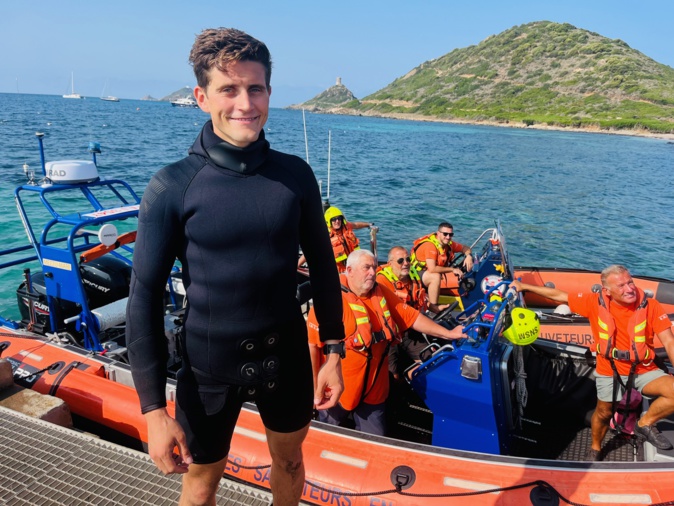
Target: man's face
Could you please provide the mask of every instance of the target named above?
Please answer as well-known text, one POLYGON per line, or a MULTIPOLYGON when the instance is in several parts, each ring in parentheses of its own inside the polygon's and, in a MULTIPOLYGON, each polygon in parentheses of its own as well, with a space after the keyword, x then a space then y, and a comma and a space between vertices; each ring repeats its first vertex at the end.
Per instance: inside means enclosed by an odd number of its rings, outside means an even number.
POLYGON ((436 236, 439 242, 444 245, 448 245, 452 239, 453 235, 453 229, 448 227, 441 227, 436 234, 436 236))
POLYGON ((624 306, 629 306, 633 304, 637 301, 638 294, 637 289, 631 276, 628 272, 621 272, 623 273, 609 275, 606 279, 606 285, 602 288, 607 295, 615 302, 624 306))
POLYGON ((333 230, 337 231, 337 230, 341 229, 344 220, 343 216, 338 216, 333 218, 332 218, 330 223, 333 230))
POLYGON ((402 249, 395 249, 391 254, 391 260, 388 262, 390 266, 392 271, 398 279, 403 278, 409 276, 410 266, 410 258, 406 250, 402 249))
POLYGON ((267 121, 271 88, 267 88, 265 80, 265 68, 261 63, 252 61, 240 61, 231 63, 228 67, 226 73, 221 71, 214 67, 209 71, 209 83, 205 89, 197 86, 194 91, 199 107, 205 112, 209 113, 211 117, 215 134, 222 139, 238 147, 245 147, 257 140, 262 129, 267 121))
POLYGON ((354 266, 347 267, 347 279, 349 287, 357 296, 362 296, 370 292, 374 286, 376 274, 376 261, 368 256, 363 255, 354 266))

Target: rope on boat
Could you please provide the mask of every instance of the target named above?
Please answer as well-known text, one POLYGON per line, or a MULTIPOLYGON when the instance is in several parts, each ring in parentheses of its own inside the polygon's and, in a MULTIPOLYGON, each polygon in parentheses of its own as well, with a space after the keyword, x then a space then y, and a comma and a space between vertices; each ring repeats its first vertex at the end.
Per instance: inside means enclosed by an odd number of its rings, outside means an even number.
MULTIPOLYGON (((483 495, 498 492, 505 492, 534 486, 539 487, 539 493, 542 493, 550 497, 555 496, 571 506, 592 506, 570 501, 563 496, 550 484, 542 480, 538 480, 522 484, 479 491, 452 493, 433 494, 415 493, 403 491, 403 485, 398 479, 398 483, 394 483, 395 488, 386 490, 362 492, 348 492, 340 490, 340 495, 351 497, 374 496, 380 496, 390 494, 397 494, 403 496, 426 498, 462 497, 483 495)), ((270 468, 272 465, 245 466, 227 459, 229 463, 243 469, 252 470, 258 470, 270 468)), ((335 492, 334 490, 317 484, 305 479, 305 483, 318 490, 329 493, 335 492)), ((663 503, 651 506, 661 506, 674 505, 674 501, 663 503)))
MULTIPOLYGON (((439 498, 476 496, 501 492, 506 492, 529 487, 537 487, 537 493, 539 497, 543 496, 547 498, 556 497, 565 503, 571 506, 592 506, 587 504, 573 502, 562 495, 550 484, 543 480, 537 480, 526 483, 507 487, 502 487, 485 490, 466 492, 433 494, 415 493, 403 491, 403 484, 399 482, 394 484, 395 488, 381 491, 355 492, 347 492, 341 489, 339 492, 341 496, 355 497, 370 496, 380 496, 390 494, 396 494, 404 496, 423 498, 439 498)), ((229 463, 235 465, 240 468, 250 470, 269 469, 272 465, 246 466, 228 460, 229 463)), ((321 486, 306 479, 305 483, 318 490, 329 493, 334 493, 333 489, 321 486)), ((653 506, 674 506, 674 501, 669 501, 650 505, 653 506)))
POLYGON ((26 376, 21 378, 21 379, 25 380, 31 378, 40 374, 51 370, 55 368, 58 364, 59 363, 52 363, 52 364, 40 370, 34 372, 26 376))
POLYGON ((80 366, 82 363, 78 361, 74 361, 69 364, 61 371, 59 375, 54 381, 49 391, 49 395, 56 396, 56 392, 58 389, 61 383, 67 374, 74 369, 80 366))
MULTIPOLYGON (((532 482, 506 487, 502 487, 486 490, 452 493, 428 494, 407 492, 403 491, 401 483, 395 484, 396 488, 384 491, 352 493, 340 490, 340 495, 353 497, 360 496, 379 496, 394 493, 404 496, 423 498, 437 498, 460 497, 476 496, 501 492, 505 492, 530 487, 539 487, 539 491, 545 494, 549 497, 556 496, 566 503, 572 506, 592 506, 573 502, 565 498, 548 483, 541 480, 537 480, 532 482)), ((305 479, 305 483, 322 491, 329 492, 334 492, 332 489, 326 488, 320 486, 305 479)), ((660 505, 653 506, 663 506, 670 503, 664 503, 660 505)))
POLYGON ((0 337, 22 338, 23 339, 43 339, 43 336, 35 336, 27 334, 12 333, 1 332, 0 337))

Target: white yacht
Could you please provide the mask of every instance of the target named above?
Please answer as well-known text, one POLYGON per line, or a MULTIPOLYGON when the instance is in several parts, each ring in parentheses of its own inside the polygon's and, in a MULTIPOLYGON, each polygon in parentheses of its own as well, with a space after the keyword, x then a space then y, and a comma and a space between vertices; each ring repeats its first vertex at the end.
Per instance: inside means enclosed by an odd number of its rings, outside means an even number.
POLYGON ((82 99, 83 97, 79 94, 74 92, 74 73, 71 73, 71 93, 69 94, 65 94, 64 93, 63 98, 74 99, 82 99))

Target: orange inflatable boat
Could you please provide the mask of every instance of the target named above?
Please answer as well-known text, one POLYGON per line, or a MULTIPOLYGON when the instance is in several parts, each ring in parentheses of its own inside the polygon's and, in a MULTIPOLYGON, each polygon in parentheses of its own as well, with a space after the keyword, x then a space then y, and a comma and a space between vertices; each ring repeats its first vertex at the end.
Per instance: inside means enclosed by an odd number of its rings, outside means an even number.
MULTIPOLYGON (((512 267, 500 224, 481 235, 484 245, 474 247, 476 267, 464 277, 459 300, 437 319, 462 325, 467 337, 448 345, 430 341, 409 382, 393 383, 387 407, 389 437, 374 436, 314 421, 304 445, 306 476, 303 501, 334 506, 462 504, 498 505, 597 504, 650 504, 674 502, 674 450, 662 451, 633 436, 609 432, 602 448, 603 462, 583 462, 591 438, 588 421, 596 401, 592 359, 585 337, 554 338, 555 333, 586 336, 581 323, 561 319, 557 331, 547 316, 534 317, 531 308, 543 315, 554 314, 554 308, 534 299, 523 300, 507 287, 516 276, 535 284, 551 283, 564 290, 584 289, 597 282, 597 273, 512 267), (521 333, 512 322, 514 315, 525 314, 532 327, 521 333)), ((60 164, 59 179, 45 184, 33 179, 14 192, 29 244, 0 251, 0 272, 17 273, 18 316, 0 315, 0 358, 10 361, 17 384, 64 399, 79 422, 109 438, 140 446, 147 441, 146 427, 132 379, 124 339, 124 310, 128 293, 130 263, 139 199, 125 182, 99 179, 94 163, 71 161, 60 164)), ((262 487, 269 487, 269 459, 264 430, 254 404, 246 404, 236 427, 226 474, 262 487)), ((165 331, 169 349, 167 393, 169 413, 174 413, 175 377, 181 363, 175 340, 182 324, 184 297, 178 272, 167 281, 165 331)), ((637 283, 665 304, 674 306, 671 281, 639 279, 637 283)), ((304 276, 299 276, 298 297, 305 304, 311 296, 304 276)), ((662 434, 674 441, 674 418, 659 423, 662 434)))

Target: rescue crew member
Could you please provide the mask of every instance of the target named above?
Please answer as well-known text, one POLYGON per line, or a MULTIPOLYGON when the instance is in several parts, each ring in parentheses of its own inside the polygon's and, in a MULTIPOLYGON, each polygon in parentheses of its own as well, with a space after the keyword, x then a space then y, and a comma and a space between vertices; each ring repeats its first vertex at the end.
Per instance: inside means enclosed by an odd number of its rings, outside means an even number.
POLYGON ((311 168, 300 158, 272 150, 264 135, 270 96, 271 58, 266 45, 238 29, 206 29, 197 36, 190 55, 197 83, 194 93, 198 106, 211 115, 185 158, 160 170, 150 181, 141 201, 127 313, 127 342, 132 374, 148 427, 149 454, 163 474, 183 473, 180 505, 215 504, 217 490, 226 465, 232 435, 243 401, 253 397, 259 410, 272 460, 270 482, 274 505, 298 505, 305 479, 301 447, 313 415, 313 407, 332 407, 343 390, 339 355, 330 353, 313 390, 311 364, 307 346, 306 326, 296 296, 296 261, 300 245, 314 268, 311 279, 313 298, 321 328, 320 339, 330 344, 343 341, 340 285, 324 223, 319 188, 311 168), (181 340, 182 367, 177 378, 175 419, 166 412, 167 342, 164 332, 163 300, 167 278, 177 257, 182 264, 188 303, 181 340))
MULTIPOLYGON (((424 314, 429 309, 437 314, 448 306, 442 305, 429 304, 426 291, 416 270, 411 267, 411 259, 406 249, 402 246, 394 246, 388 252, 388 262, 377 270, 376 280, 379 285, 387 288, 394 292, 401 300, 424 314)), ((400 345, 390 347, 389 356, 389 370, 396 380, 400 379, 402 372, 413 362, 418 362, 420 353, 429 343, 423 335, 412 328, 402 333, 400 345)))
POLYGON ((421 275, 422 282, 428 288, 428 299, 431 304, 438 304, 441 288, 458 288, 458 280, 464 272, 459 268, 451 266, 457 253, 463 253, 465 257, 462 264, 466 272, 471 270, 473 266, 473 261, 470 247, 461 244, 452 240, 454 233, 453 226, 446 221, 439 224, 437 232, 422 237, 414 241, 412 252, 412 265, 421 275), (449 277, 450 273, 454 275, 449 277))
MULTIPOLYGON (((374 227, 374 223, 358 222, 348 222, 339 208, 332 206, 325 211, 324 216, 327 227, 329 231, 334 257, 339 272, 342 273, 346 271, 346 259, 351 252, 359 249, 359 240, 353 232, 354 230, 374 227)), ((298 261, 298 267, 302 267, 306 261, 306 259, 303 254, 298 261)))
MULTIPOLYGON (((621 265, 611 265, 601 272, 601 290, 597 293, 582 293, 570 294, 558 289, 527 284, 514 280, 509 286, 521 292, 528 291, 555 301, 568 304, 573 312, 589 318, 597 354, 597 362, 595 374, 598 400, 591 422, 592 434, 592 445, 587 455, 587 460, 601 460, 601 444, 608 429, 613 412, 614 384, 611 357, 623 384, 627 384, 630 371, 635 363, 634 387, 648 397, 657 397, 638 421, 634 431, 659 449, 671 449, 673 444, 657 430, 656 422, 674 413, 674 378, 659 368, 653 361, 655 355, 653 337, 657 335, 665 349, 671 363, 674 363, 674 336, 668 315, 656 299, 647 299, 643 291, 636 286, 628 269, 621 265)), ((622 399, 622 391, 617 391, 616 401, 622 399)))
MULTIPOLYGON (((463 337, 461 327, 450 330, 436 323, 399 299, 395 294, 375 281, 377 264, 374 255, 367 250, 357 250, 350 254, 347 260, 347 272, 342 276, 343 318, 345 329, 345 357, 342 361, 344 381, 344 391, 337 406, 319 411, 319 420, 337 425, 341 423, 352 413, 357 430, 380 435, 385 435, 385 404, 389 390, 388 359, 388 348, 396 344, 397 334, 410 328, 433 336, 450 340, 463 337)), ((309 340, 315 378, 322 361, 321 348, 327 348, 319 341, 317 333, 319 329, 312 307, 308 318, 309 340)))

